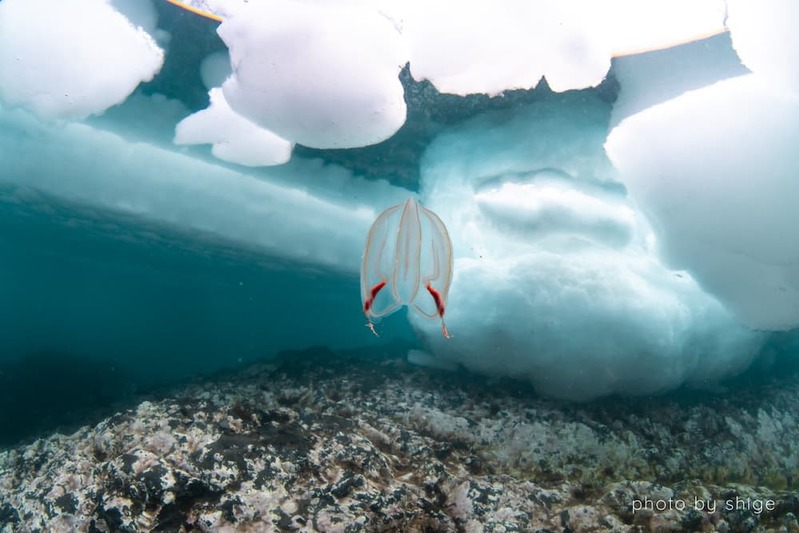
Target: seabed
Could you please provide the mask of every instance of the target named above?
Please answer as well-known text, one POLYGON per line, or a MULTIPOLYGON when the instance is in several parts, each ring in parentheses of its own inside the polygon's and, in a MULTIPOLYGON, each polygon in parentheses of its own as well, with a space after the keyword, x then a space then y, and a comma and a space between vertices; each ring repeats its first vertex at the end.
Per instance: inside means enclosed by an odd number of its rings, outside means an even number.
POLYGON ((292 352, 241 369, 150 392, 116 414, 68 435, 54 434, 0 453, 0 528, 1 532, 33 531, 352 531, 446 532, 451 531, 576 531, 798 531, 799 428, 790 413, 799 412, 799 385, 787 380, 749 387, 738 385, 733 392, 682 391, 657 398, 609 399, 582 405, 542 399, 525 383, 414 367, 396 353, 334 353, 324 347, 292 352))

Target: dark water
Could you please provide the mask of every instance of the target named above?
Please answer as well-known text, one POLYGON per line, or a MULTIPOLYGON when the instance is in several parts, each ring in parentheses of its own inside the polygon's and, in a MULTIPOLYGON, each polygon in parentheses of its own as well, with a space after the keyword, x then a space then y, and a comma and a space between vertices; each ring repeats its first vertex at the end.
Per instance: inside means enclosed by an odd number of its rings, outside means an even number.
MULTIPOLYGON (((324 272, 300 265, 291 265, 199 235, 187 235, 98 212, 65 205, 41 196, 25 204, 14 203, 6 193, 0 204, 0 368, 0 444, 10 444, 48 430, 76 423, 85 415, 106 412, 153 386, 180 381, 223 368, 238 368, 254 360, 272 357, 281 350, 326 342, 332 349, 381 343, 365 328, 356 276, 324 272)), ((412 337, 407 321, 399 319, 383 323, 383 338, 412 337)))

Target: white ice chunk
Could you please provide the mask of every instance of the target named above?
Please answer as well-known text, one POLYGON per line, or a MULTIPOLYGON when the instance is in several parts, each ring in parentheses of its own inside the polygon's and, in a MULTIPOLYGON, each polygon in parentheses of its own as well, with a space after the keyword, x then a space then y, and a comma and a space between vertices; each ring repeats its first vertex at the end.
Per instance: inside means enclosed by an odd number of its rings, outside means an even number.
MULTIPOLYGON (((429 147, 422 161, 422 201, 449 226, 455 249, 454 277, 444 318, 453 338, 444 340, 435 322, 410 316, 413 326, 424 336, 431 355, 441 365, 460 364, 482 373, 527 379, 546 395, 582 401, 609 394, 651 394, 689 383, 713 383, 746 368, 757 352, 765 336, 742 327, 719 301, 706 293, 689 273, 666 268, 652 250, 652 231, 615 177, 602 149, 610 110, 607 103, 580 95, 561 95, 506 113, 489 114, 440 134, 429 147)), ((412 359, 431 366, 429 359, 412 353, 412 359)), ((657 142, 648 141, 653 152, 661 149, 657 142)), ((693 140, 692 146, 700 151, 702 143, 693 140)))
POLYGON ((529 380, 542 395, 581 401, 611 394, 655 394, 689 383, 712 382, 745 369, 762 343, 762 336, 735 324, 724 307, 700 290, 690 276, 667 271, 651 257, 601 252, 570 254, 542 252, 499 259, 458 259, 446 317, 451 340, 435 334, 434 324, 409 314, 414 325, 426 333, 426 339, 441 366, 458 363, 473 371, 495 376, 509 376, 529 380))
POLYGON ((521 0, 503 0, 493 3, 481 2, 389 0, 387 10, 400 22, 411 49, 411 71, 415 78, 430 80, 439 91, 456 94, 484 93, 495 95, 509 89, 526 89, 536 86, 543 75, 552 90, 580 89, 598 85, 604 78, 610 65, 611 56, 667 47, 724 31, 724 0, 612 0, 601 2, 581 0, 548 0, 532 2, 521 0))
POLYGON ((601 2, 586 0, 581 7, 584 15, 596 25, 598 32, 608 40, 614 55, 625 55, 666 48, 711 36, 724 31, 724 20, 726 13, 725 0, 609 0, 601 2))
POLYGON ((9 105, 18 105, 31 110, 44 119, 78 119, 100 113, 128 97, 140 82, 151 80, 163 63, 163 53, 149 34, 133 25, 104 0, 3 0, 0 4, 0 98, 9 105))
POLYGON ((210 106, 182 120, 176 127, 175 144, 213 144, 212 154, 220 159, 248 166, 270 166, 284 163, 290 159, 293 144, 250 121, 233 111, 227 103, 221 88, 215 88, 210 91, 210 106))
POLYGON ((494 95, 508 89, 534 88, 545 75, 551 88, 557 91, 594 86, 602 81, 610 65, 610 51, 601 41, 596 41, 571 1, 564 5, 557 1, 530 2, 523 0, 506 0, 501 7, 487 2, 460 2, 452 1, 412 2, 397 9, 403 15, 403 34, 407 36, 411 50, 411 72, 416 79, 429 79, 440 91, 454 94, 485 93, 494 95))
POLYGON ((744 0, 728 0, 728 17, 727 24, 731 33, 734 47, 744 64, 755 73, 765 76, 775 83, 799 92, 799 33, 796 28, 799 24, 799 2, 792 0, 759 0, 755 2, 744 0))
POLYGON ((367 5, 356 4, 338 5, 290 0, 272 0, 268 2, 251 2, 222 23, 217 31, 229 47, 234 74, 223 86, 226 99, 235 111, 284 138, 313 148, 348 148, 375 144, 392 136, 404 124, 406 112, 403 89, 398 76, 407 59, 402 40, 392 22, 367 5))
POLYGON ((702 285, 735 311, 738 317, 751 327, 778 330, 799 326, 799 238, 795 235, 799 224, 799 181, 796 174, 799 167, 799 95, 774 90, 767 78, 756 73, 719 82, 653 107, 623 121, 609 135, 605 148, 632 195, 654 220, 661 248, 672 266, 690 270, 702 285))

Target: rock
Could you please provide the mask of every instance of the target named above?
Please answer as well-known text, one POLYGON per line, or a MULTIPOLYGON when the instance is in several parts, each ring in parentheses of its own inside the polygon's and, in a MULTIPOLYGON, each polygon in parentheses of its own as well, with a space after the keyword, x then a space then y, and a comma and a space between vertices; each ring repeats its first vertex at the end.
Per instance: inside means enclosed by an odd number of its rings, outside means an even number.
POLYGON ((798 531, 799 495, 787 485, 796 475, 799 431, 790 414, 799 411, 799 386, 760 387, 757 391, 698 396, 689 401, 677 396, 648 400, 614 400, 578 405, 539 399, 527 385, 412 367, 401 360, 343 356, 319 349, 288 353, 278 359, 154 394, 126 410, 68 436, 56 435, 0 452, 0 532, 25 531, 359 531, 664 531, 798 531))

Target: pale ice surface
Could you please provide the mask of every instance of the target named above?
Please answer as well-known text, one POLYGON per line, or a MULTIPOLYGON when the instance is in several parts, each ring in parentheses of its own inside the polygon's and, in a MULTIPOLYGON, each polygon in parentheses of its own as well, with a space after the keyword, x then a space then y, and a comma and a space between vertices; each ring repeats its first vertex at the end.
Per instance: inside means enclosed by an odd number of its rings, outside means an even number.
POLYGON ((287 0, 277 0, 268 2, 253 2, 220 25, 218 32, 230 50, 233 75, 223 83, 224 96, 234 110, 285 139, 313 148, 348 148, 375 144, 392 136, 405 122, 406 107, 398 75, 407 58, 402 40, 391 22, 372 9, 358 5, 333 5, 287 0))
POLYGON ((222 160, 238 163, 247 166, 267 166, 285 163, 291 158, 292 143, 259 126, 232 110, 226 100, 221 88, 216 87, 210 91, 210 107, 191 115, 176 125, 175 144, 197 144, 212 143, 212 154, 222 160))
POLYGON ((363 332, 363 343, 382 342, 361 327, 356 276, 370 222, 388 207, 415 195, 446 222, 454 244, 455 272, 445 319, 453 339, 443 339, 438 322, 409 318, 426 351, 412 351, 411 361, 451 369, 460 365, 477 372, 530 379, 541 393, 579 401, 619 393, 652 394, 684 385, 704 385, 740 372, 752 362, 768 335, 758 330, 785 330, 799 326, 799 98, 795 84, 799 53, 787 21, 796 21, 792 4, 770 0, 756 6, 729 1, 730 35, 669 49, 677 42, 724 28, 725 5, 719 1, 652 2, 652 10, 619 0, 598 11, 593 3, 504 1, 505 12, 476 4, 457 4, 462 18, 445 18, 454 4, 307 0, 238 3, 218 29, 228 49, 205 59, 200 76, 210 94, 210 107, 189 115, 182 103, 158 94, 135 91, 138 84, 157 74, 169 37, 161 33, 148 2, 4 0, 0 2, 0 200, 22 206, 37 194, 99 213, 110 213, 169 229, 201 243, 224 242, 291 268, 316 268, 352 284, 352 300, 313 298, 316 280, 297 274, 296 291, 268 301, 269 313, 285 313, 279 327, 316 343, 339 343, 342 322, 348 312, 363 332), (334 163, 304 157, 289 160, 294 143, 319 148, 365 147, 391 137, 407 120, 400 70, 408 63, 412 77, 429 79, 441 92, 498 94, 513 88, 531 88, 543 77, 555 92, 505 111, 486 112, 459 124, 439 125, 435 139, 424 149, 417 192, 384 180, 382 176, 362 177, 334 163), (590 89, 606 77, 612 57, 638 48, 669 48, 637 57, 613 58, 619 97, 613 104, 590 89), (212 153, 182 143, 212 144, 212 153), (309 310, 297 302, 326 302, 309 310))
MULTIPOLYGON (((718 297, 749 327, 768 330, 787 330, 799 326, 799 241, 794 233, 799 221, 799 182, 796 177, 799 160, 797 153, 799 109, 799 43, 793 30, 799 17, 795 2, 770 1, 756 4, 728 2, 731 44, 750 73, 729 77, 729 71, 719 76, 722 81, 684 92, 674 91, 672 97, 621 121, 611 132, 606 143, 607 152, 636 201, 654 222, 662 256, 672 267, 689 269, 706 290, 718 297)), ((645 78, 632 76, 631 86, 641 85, 645 78)))
POLYGON ((543 76, 552 90, 562 91, 596 86, 605 78, 612 56, 649 49, 661 48, 721 31, 725 10, 722 0, 692 0, 639 2, 628 0, 597 2, 577 0, 548 0, 531 3, 523 0, 503 0, 499 2, 459 2, 455 0, 405 1, 388 2, 388 12, 400 22, 410 47, 410 69, 416 79, 428 79, 442 92, 464 95, 472 93, 498 94, 506 90, 535 87, 543 76))
MULTIPOLYGON (((408 61, 413 78, 429 80, 440 92, 462 95, 478 93, 497 95, 507 90, 535 88, 543 78, 555 92, 598 86, 606 76, 613 54, 663 47, 723 30, 724 6, 721 0, 647 2, 645 9, 630 0, 616 0, 600 4, 580 0, 531 2, 520 0, 504 0, 498 4, 444 0, 430 2, 385 0, 378 2, 344 0, 331 4, 309 0, 281 0, 269 2, 211 4, 226 18, 218 31, 230 50, 233 74, 223 85, 226 99, 235 111, 290 142, 316 148, 349 148, 375 144, 393 135, 405 122, 405 105, 397 74, 408 61)), ((223 69, 217 55, 203 70, 208 88, 223 69)))
POLYGON ((458 3, 449 1, 404 3, 399 10, 403 17, 403 33, 409 43, 411 72, 416 79, 428 79, 442 92, 458 94, 483 93, 494 95, 508 89, 525 89, 535 87, 544 75, 550 87, 557 91, 595 86, 602 81, 610 65, 611 51, 605 42, 597 39, 587 28, 587 23, 578 12, 571 12, 572 4, 552 1, 532 3, 521 0, 509 0, 500 8, 489 2, 458 3))
POLYGON ((796 25, 799 20, 799 4, 790 0, 765 0, 757 2, 749 2, 745 0, 728 0, 728 17, 727 24, 731 33, 734 47, 743 62, 750 70, 769 79, 774 83, 796 91, 799 90, 799 35, 796 30, 796 25))
MULTIPOLYGON (((2 184, 35 189, 65 200, 109 210, 184 229, 192 233, 208 233, 240 246, 298 262, 309 263, 339 271, 357 271, 365 233, 376 214, 371 204, 353 201, 348 194, 333 201, 324 196, 351 188, 359 189, 364 200, 378 193, 381 198, 404 198, 400 189, 376 182, 364 183, 344 171, 328 170, 334 192, 326 194, 322 185, 313 194, 300 187, 274 183, 178 153, 174 150, 139 142, 130 142, 116 134, 79 123, 50 127, 21 111, 0 110, 0 158, 3 162, 2 184), (32 137, 38 140, 34 143, 27 141, 32 137)), ((320 171, 311 164, 287 169, 295 184, 313 182, 320 171)))
POLYGON ((583 2, 578 4, 576 10, 584 11, 583 16, 592 21, 594 29, 610 42, 614 55, 623 55, 667 48, 718 33, 724 30, 724 22, 727 11, 726 0, 652 0, 643 2, 638 0, 610 0, 606 2, 583 2))
MULTIPOLYGON (((103 112, 109 107, 125 100, 140 82, 152 79, 162 65, 164 54, 152 36, 141 26, 136 26, 104 0, 67 0, 56 2, 44 0, 4 0, 0 5, 0 101, 11 106, 21 106, 48 120, 79 119, 103 112)), ((154 21, 146 8, 134 9, 140 24, 152 25, 154 21)))
POLYGON ((689 273, 666 268, 652 251, 650 228, 619 187, 601 148, 610 107, 597 99, 568 97, 518 110, 514 115, 487 116, 437 138, 427 152, 422 169, 423 202, 460 230, 452 233, 456 250, 455 274, 446 319, 452 339, 443 339, 434 325, 410 315, 437 359, 491 375, 509 375, 529 379, 538 390, 555 397, 584 400, 619 392, 635 394, 654 393, 688 383, 700 383, 745 369, 757 352, 764 337, 741 326, 727 309, 701 289, 689 273))
POLYGON ((706 288, 730 306, 744 322, 754 328, 771 329, 789 329, 799 324, 799 241, 794 232, 799 225, 799 183, 797 179, 799 131, 799 95, 772 90, 769 82, 755 73, 725 80, 705 88, 689 92, 626 119, 609 135, 606 147, 612 160, 622 173, 632 195, 653 219, 658 232, 660 246, 670 265, 690 270, 706 288))

